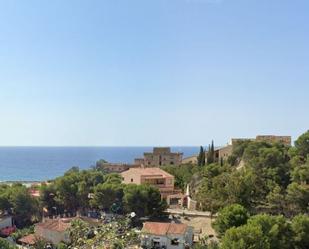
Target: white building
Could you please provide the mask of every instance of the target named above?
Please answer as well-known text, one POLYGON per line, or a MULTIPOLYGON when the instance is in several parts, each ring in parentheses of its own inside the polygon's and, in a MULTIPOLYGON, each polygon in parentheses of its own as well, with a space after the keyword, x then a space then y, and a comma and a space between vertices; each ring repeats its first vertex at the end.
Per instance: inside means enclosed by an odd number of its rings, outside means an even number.
POLYGON ((149 249, 153 248, 158 249, 181 249, 190 248, 193 243, 193 228, 185 224, 165 223, 151 222, 144 223, 141 235, 141 247, 149 249))
POLYGON ((12 217, 8 215, 3 215, 1 216, 0 214, 0 230, 4 228, 11 227, 13 226, 12 219, 12 217))

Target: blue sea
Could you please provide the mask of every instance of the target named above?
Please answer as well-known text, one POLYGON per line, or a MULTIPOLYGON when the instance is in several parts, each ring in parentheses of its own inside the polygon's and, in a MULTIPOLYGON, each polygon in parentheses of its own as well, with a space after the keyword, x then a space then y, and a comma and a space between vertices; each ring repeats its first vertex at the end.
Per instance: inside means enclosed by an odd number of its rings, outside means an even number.
MULTIPOLYGON (((82 169, 86 169, 96 164, 96 160, 103 159, 109 162, 128 163, 133 163, 134 158, 142 157, 144 152, 151 152, 153 148, 151 147, 0 147, 0 181, 39 181, 51 179, 61 175, 73 166, 77 166, 82 169)), ((184 152, 184 158, 198 153, 199 149, 198 147, 172 147, 172 151, 177 152, 184 152)))

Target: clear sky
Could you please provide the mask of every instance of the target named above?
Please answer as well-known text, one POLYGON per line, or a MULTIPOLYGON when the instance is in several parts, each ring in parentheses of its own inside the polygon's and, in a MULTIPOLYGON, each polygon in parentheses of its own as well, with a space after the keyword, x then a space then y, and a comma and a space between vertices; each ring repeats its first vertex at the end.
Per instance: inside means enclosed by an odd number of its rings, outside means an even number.
POLYGON ((309 0, 92 0, 88 1, 70 0, 6 0, 0 1, 0 145, 112 145, 207 145, 213 138, 217 145, 226 143, 230 137, 252 137, 258 134, 291 134, 294 139, 309 128, 309 0))

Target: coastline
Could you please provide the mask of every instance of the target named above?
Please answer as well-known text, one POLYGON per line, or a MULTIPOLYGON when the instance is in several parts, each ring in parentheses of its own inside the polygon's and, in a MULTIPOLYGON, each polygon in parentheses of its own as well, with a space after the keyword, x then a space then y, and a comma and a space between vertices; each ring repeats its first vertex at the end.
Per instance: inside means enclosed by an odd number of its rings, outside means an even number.
POLYGON ((8 180, 6 181, 0 181, 0 185, 6 185, 21 184, 26 186, 29 187, 33 185, 39 184, 43 182, 41 181, 29 181, 25 180, 27 181, 21 180, 8 180))

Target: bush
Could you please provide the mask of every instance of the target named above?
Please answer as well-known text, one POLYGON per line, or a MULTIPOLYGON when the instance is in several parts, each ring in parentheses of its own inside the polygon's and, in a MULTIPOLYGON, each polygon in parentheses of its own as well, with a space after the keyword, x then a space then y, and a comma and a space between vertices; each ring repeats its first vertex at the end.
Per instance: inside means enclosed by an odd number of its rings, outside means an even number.
POLYGON ((216 220, 214 223, 214 228, 219 235, 222 236, 229 228, 236 227, 246 224, 247 220, 249 217, 249 215, 246 209, 242 206, 238 204, 234 204, 224 208, 220 211, 216 220))

